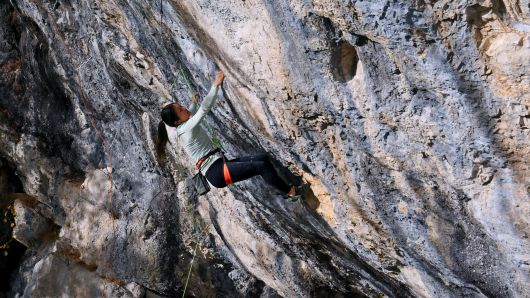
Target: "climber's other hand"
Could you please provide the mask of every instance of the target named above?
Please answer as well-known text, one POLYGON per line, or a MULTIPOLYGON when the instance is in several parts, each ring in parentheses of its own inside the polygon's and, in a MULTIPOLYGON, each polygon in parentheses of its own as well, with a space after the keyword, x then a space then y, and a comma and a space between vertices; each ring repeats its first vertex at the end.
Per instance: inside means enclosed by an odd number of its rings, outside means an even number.
POLYGON ((199 95, 197 92, 195 92, 192 97, 191 101, 193 104, 197 104, 198 103, 199 95))
POLYGON ((222 71, 218 71, 216 75, 215 82, 214 84, 219 87, 223 83, 225 76, 223 72, 222 71))

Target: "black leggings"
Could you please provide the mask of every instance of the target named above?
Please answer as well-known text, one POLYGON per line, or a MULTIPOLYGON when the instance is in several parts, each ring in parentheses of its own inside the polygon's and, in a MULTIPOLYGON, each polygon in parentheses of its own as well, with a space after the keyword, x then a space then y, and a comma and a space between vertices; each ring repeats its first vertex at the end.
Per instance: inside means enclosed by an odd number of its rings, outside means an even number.
MULTIPOLYGON (((261 175, 267 183, 273 186, 284 193, 288 193, 291 187, 279 176, 267 154, 262 154, 239 158, 226 161, 232 182, 235 183, 259 175, 261 175)), ((205 174, 206 177, 211 184, 217 188, 222 188, 227 186, 224 177, 224 173, 223 169, 224 165, 223 158, 219 158, 211 165, 205 174)))

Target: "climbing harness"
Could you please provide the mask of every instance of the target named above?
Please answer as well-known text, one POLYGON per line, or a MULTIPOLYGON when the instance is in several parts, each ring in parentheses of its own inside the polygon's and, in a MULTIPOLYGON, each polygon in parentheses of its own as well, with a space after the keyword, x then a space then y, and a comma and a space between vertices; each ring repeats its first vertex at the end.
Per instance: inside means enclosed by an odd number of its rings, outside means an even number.
POLYGON ((197 169, 200 171, 201 169, 202 164, 211 156, 219 152, 223 153, 221 149, 220 148, 216 148, 216 149, 211 151, 201 158, 199 160, 196 164, 197 169))
POLYGON ((220 148, 216 148, 200 159, 196 164, 198 171, 196 175, 192 177, 192 182, 194 187, 198 194, 198 195, 202 195, 207 193, 210 189, 209 183, 206 178, 201 171, 201 166, 208 158, 216 153, 220 152, 222 155, 224 165, 223 166, 223 174, 226 185, 229 185, 233 183, 226 161, 224 153, 220 148))
POLYGON ((215 153, 220 152, 222 155, 224 165, 223 166, 223 174, 226 185, 234 184, 233 183, 229 169, 227 165, 226 160, 224 153, 220 148, 216 148, 216 149, 210 152, 199 160, 196 165, 196 166, 200 174, 200 171, 201 167, 205 160, 206 160, 215 153))

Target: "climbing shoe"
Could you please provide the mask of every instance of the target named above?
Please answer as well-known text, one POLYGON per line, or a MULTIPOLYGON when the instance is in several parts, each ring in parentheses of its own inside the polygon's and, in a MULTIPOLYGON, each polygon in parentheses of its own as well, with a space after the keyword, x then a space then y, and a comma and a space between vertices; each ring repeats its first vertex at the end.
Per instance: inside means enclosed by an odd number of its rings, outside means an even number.
POLYGON ((305 196, 309 188, 309 185, 306 183, 302 182, 302 184, 298 186, 295 187, 296 191, 296 195, 292 196, 287 196, 288 199, 292 202, 297 202, 298 200, 303 201, 305 201, 305 196))

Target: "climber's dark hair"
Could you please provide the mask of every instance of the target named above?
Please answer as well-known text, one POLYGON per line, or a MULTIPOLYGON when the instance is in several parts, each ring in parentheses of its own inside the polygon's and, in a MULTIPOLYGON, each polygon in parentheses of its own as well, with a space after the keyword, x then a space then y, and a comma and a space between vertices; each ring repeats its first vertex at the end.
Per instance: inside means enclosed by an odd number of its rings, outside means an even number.
POLYGON ((178 117, 176 113, 174 112, 173 105, 176 103, 171 103, 164 106, 161 112, 161 117, 163 122, 165 122, 167 126, 176 127, 175 122, 178 121, 178 117))
POLYGON ((159 122, 158 127, 158 131, 156 143, 155 145, 157 154, 160 157, 164 156, 164 150, 168 140, 167 129, 166 131, 165 124, 172 127, 176 127, 175 122, 178 121, 178 117, 173 109, 173 103, 164 106, 161 112, 162 121, 159 122))

